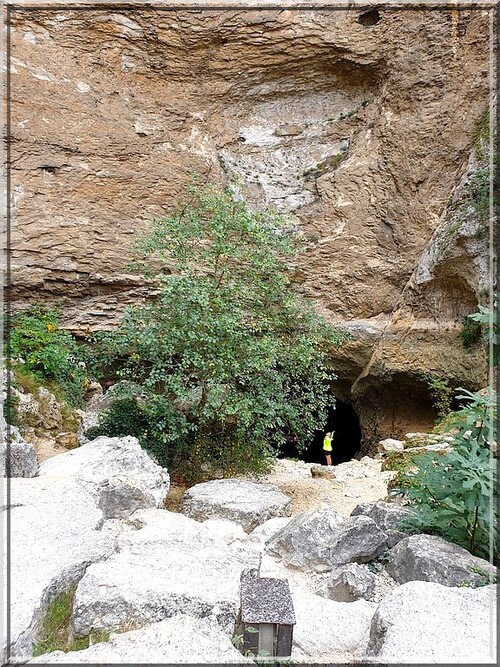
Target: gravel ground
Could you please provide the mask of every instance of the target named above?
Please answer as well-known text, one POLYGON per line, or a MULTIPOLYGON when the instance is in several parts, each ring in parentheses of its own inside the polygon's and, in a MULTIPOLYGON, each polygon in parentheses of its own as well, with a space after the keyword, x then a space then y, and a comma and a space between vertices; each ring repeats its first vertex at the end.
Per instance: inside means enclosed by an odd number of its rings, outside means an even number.
POLYGON ((281 459, 277 461, 272 472, 259 479, 259 481, 274 484, 292 498, 292 515, 317 507, 324 503, 343 515, 347 517, 358 504, 372 502, 384 499, 387 495, 387 484, 394 474, 390 471, 381 471, 382 460, 369 457, 364 457, 359 461, 355 459, 333 466, 334 476, 333 480, 311 476, 311 468, 314 464, 286 459, 281 459))

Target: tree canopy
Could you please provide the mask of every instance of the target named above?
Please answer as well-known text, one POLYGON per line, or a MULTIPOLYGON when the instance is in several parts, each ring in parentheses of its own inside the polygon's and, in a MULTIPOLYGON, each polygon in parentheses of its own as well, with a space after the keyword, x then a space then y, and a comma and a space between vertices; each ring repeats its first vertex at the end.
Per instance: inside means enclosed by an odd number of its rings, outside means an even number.
MULTIPOLYGON (((243 200, 235 200, 231 193, 208 186, 190 191, 188 199, 177 206, 171 215, 153 221, 147 233, 135 244, 139 255, 133 267, 147 275, 156 287, 156 297, 142 305, 128 308, 117 330, 96 336, 96 357, 99 366, 104 359, 123 381, 128 403, 123 405, 130 422, 131 396, 135 402, 138 435, 163 465, 198 464, 201 460, 220 466, 228 474, 245 470, 260 470, 270 456, 275 455, 286 441, 294 444, 298 452, 306 447, 316 429, 321 429, 334 399, 330 392, 330 381, 335 377, 329 363, 329 351, 343 341, 343 335, 332 328, 292 287, 288 263, 301 247, 295 227, 279 216, 269 212, 251 212, 243 200)), ((120 404, 101 422, 101 431, 111 435, 120 430, 120 404)))

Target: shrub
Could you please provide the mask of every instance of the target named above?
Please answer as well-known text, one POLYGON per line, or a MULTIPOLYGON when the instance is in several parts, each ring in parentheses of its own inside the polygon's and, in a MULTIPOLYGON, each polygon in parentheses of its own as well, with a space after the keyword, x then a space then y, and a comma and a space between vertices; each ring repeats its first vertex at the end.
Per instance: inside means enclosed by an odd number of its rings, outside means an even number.
POLYGON ((72 334, 58 327, 58 313, 43 306, 37 306, 13 315, 9 333, 9 349, 11 358, 18 361, 12 365, 16 378, 22 386, 33 392, 43 383, 62 398, 72 405, 82 405, 86 379, 86 373, 81 361, 79 348, 72 334))
POLYGON ((481 336, 481 324, 471 316, 466 316, 463 320, 462 329, 460 333, 461 338, 463 344, 465 348, 469 348, 473 346, 480 340, 481 336))
POLYGON ((496 418, 495 411, 496 406, 494 393, 490 390, 474 393, 463 391, 456 399, 468 401, 467 406, 457 412, 453 425, 454 442, 450 451, 443 454, 428 452, 414 458, 415 470, 405 472, 402 476, 403 481, 398 490, 411 501, 415 510, 415 516, 406 520, 404 525, 407 530, 425 532, 439 535, 468 549, 472 553, 488 558, 492 545, 496 556, 497 547, 496 516, 497 507, 496 486, 496 467, 492 461, 489 444, 496 418))
POLYGON ((453 393, 453 388, 449 385, 447 380, 440 378, 436 375, 431 373, 423 373, 422 376, 427 383, 434 409, 436 413, 436 421, 439 422, 450 412, 453 393))
POLYGON ((285 442, 293 442, 298 452, 307 445, 319 423, 325 422, 328 409, 335 403, 328 387, 334 376, 327 357, 332 346, 341 344, 343 337, 324 322, 292 289, 285 259, 296 254, 298 243, 294 230, 279 215, 250 212, 244 202, 234 200, 229 192, 208 187, 191 191, 189 200, 181 204, 170 217, 153 221, 149 233, 138 242, 139 258, 134 268, 142 270, 157 286, 159 295, 150 303, 128 310, 116 331, 98 334, 94 339, 96 360, 116 369, 117 377, 136 383, 141 414, 147 417, 147 446, 162 461, 190 463, 199 468, 200 460, 221 467, 224 474, 261 470, 285 442))

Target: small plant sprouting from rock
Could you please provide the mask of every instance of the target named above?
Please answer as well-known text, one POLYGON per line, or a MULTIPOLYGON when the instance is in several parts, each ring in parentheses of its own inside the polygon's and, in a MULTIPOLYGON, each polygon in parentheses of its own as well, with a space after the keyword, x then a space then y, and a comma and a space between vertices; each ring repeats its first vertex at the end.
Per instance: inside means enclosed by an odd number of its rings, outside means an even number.
POLYGON ((462 328, 460 335, 463 345, 466 349, 473 347, 478 342, 481 337, 481 324, 472 316, 468 315, 463 319, 462 328))
POLYGON ((428 385, 434 409, 436 413, 436 422, 439 422, 446 417, 451 410, 451 404, 453 396, 453 389, 447 381, 432 373, 425 373, 421 375, 428 385))
POLYGON ((65 652, 83 650, 91 644, 109 640, 109 633, 102 631, 95 632, 80 638, 73 637, 71 629, 71 619, 74 596, 76 587, 72 588, 56 597, 49 605, 44 619, 41 625, 33 653, 34 657, 57 650, 61 650, 65 652))

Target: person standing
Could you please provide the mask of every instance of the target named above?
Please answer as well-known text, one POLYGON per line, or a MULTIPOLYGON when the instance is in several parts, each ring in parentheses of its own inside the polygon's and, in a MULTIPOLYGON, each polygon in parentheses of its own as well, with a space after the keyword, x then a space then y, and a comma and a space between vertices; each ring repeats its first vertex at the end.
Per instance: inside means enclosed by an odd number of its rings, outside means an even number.
POLYGON ((332 448, 332 441, 334 432, 327 432, 323 441, 323 449, 325 454, 326 460, 326 464, 331 467, 332 464, 331 456, 332 448))

